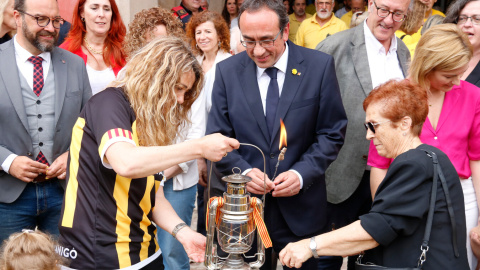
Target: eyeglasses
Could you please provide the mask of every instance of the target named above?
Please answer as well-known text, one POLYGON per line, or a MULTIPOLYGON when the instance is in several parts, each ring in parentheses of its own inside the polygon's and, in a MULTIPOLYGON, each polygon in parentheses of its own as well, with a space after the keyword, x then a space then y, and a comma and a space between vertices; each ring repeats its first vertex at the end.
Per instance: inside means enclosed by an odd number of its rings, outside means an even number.
POLYGON ((51 21, 53 26, 53 27, 57 29, 60 29, 61 25, 64 23, 64 19, 60 17, 50 18, 47 16, 38 16, 32 15, 26 12, 17 10, 20 13, 25 14, 30 16, 36 20, 38 26, 43 27, 49 26, 48 25, 51 21))
POLYGON ((373 123, 371 122, 364 123, 364 125, 367 131, 369 128, 371 132, 375 133, 375 127, 385 123, 391 122, 391 120, 386 121, 377 123, 373 123))
POLYGON ((374 4, 377 10, 377 15, 382 18, 385 18, 389 16, 391 12, 392 16, 392 19, 396 22, 403 22, 407 16, 407 15, 404 14, 400 12, 394 12, 384 8, 380 8, 377 6, 375 1, 373 1, 374 4))
POLYGON ((466 23, 470 17, 472 23, 476 25, 480 25, 480 15, 473 15, 471 16, 461 15, 457 18, 456 22, 457 24, 462 25, 466 23))
POLYGON ((243 36, 240 42, 243 46, 247 48, 255 48, 256 45, 258 41, 258 43, 261 47, 266 48, 273 47, 275 42, 283 30, 282 28, 275 37, 274 39, 269 40, 251 41, 247 41, 243 40, 243 36))

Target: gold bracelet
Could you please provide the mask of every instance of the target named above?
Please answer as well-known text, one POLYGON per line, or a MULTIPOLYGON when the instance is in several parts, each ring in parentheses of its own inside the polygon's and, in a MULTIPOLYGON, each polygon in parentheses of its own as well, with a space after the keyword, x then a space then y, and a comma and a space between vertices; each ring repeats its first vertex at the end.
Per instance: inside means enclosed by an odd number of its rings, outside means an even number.
POLYGON ((182 222, 178 224, 174 227, 174 228, 171 234, 175 239, 177 239, 176 236, 179 231, 185 227, 188 226, 186 223, 182 222))

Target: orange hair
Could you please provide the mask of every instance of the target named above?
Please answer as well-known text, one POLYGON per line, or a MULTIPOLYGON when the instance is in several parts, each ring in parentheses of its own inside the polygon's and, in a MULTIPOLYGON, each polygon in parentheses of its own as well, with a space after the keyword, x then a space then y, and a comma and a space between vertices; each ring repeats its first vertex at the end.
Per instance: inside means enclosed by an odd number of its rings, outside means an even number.
MULTIPOLYGON (((107 65, 112 67, 117 66, 121 67, 125 65, 125 55, 123 49, 123 43, 126 33, 126 28, 122 20, 117 6, 114 0, 109 0, 112 10, 111 26, 106 39, 105 38, 104 46, 105 50, 103 56, 104 60, 107 65)), ((74 9, 71 28, 65 42, 68 43, 67 51, 74 52, 80 50, 86 30, 85 24, 81 20, 80 14, 83 10, 87 0, 79 0, 74 9)))

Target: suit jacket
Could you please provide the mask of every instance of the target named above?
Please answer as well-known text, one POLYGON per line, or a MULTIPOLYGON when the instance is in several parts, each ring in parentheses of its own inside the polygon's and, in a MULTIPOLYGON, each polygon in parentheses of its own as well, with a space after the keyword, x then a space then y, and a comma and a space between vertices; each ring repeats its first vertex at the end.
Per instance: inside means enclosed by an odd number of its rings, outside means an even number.
MULTIPOLYGON (((52 64, 55 75, 55 124, 56 132, 54 138, 53 152, 54 160, 69 149, 72 129, 82 108, 92 94, 84 62, 81 58, 65 50, 55 47, 51 54, 52 64)), ((0 165, 11 154, 30 157, 34 161, 32 141, 28 131, 28 123, 21 91, 19 73, 16 62, 13 39, 0 46, 0 93, 0 145, 0 165)), ((16 200, 23 191, 27 183, 12 176, 0 169, 0 203, 10 203, 16 200)))
MULTIPOLYGON (((365 113, 363 109, 363 102, 372 89, 372 83, 365 41, 364 28, 362 23, 354 28, 334 34, 326 39, 317 46, 316 50, 324 52, 333 56, 335 60, 335 65, 343 102, 349 123, 346 134, 345 143, 335 162, 333 162, 326 172, 326 180, 328 201, 335 204, 343 202, 350 197, 359 185, 365 170, 368 156, 369 142, 366 138, 366 132, 363 124, 365 121, 365 113)), ((407 76, 407 70, 410 59, 410 54, 408 49, 400 39, 397 38, 397 56, 404 75, 407 76)))
MULTIPOLYGON (((331 56, 298 46, 288 41, 289 51, 286 75, 276 115, 272 138, 269 136, 256 76, 256 65, 246 53, 235 55, 217 64, 212 97, 212 106, 207 125, 207 133, 219 132, 227 136, 235 138, 241 142, 253 144, 261 148, 266 157, 266 173, 272 178, 279 153, 279 141, 280 119, 284 121, 288 137, 288 148, 284 161, 280 162, 278 174, 291 169, 296 170, 303 178, 303 187, 298 195, 277 199, 280 210, 291 231, 298 236, 304 236, 321 230, 326 224, 326 194, 324 176, 325 170, 335 158, 343 143, 347 120, 341 101, 333 60, 331 56), (293 74, 294 68, 298 72, 293 74)), ((240 168, 242 172, 250 168, 258 168, 263 171, 264 163, 261 153, 255 148, 242 145, 238 150, 233 152, 216 164, 217 169, 224 175, 230 175, 234 167, 240 168)))

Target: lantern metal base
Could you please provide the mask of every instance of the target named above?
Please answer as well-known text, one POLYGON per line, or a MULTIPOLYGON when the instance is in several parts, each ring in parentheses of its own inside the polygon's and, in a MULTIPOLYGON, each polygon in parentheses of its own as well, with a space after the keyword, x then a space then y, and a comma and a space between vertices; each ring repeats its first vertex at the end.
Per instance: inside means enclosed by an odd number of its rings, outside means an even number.
POLYGON ((248 270, 252 269, 249 264, 245 263, 243 258, 241 254, 229 254, 229 255, 225 261, 220 269, 223 270, 248 270))

